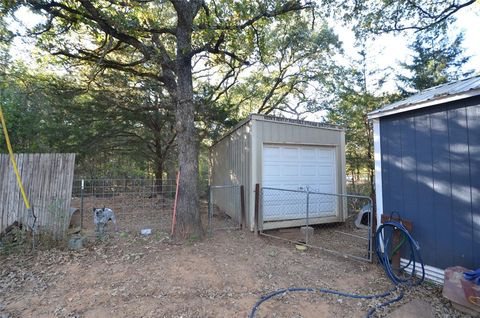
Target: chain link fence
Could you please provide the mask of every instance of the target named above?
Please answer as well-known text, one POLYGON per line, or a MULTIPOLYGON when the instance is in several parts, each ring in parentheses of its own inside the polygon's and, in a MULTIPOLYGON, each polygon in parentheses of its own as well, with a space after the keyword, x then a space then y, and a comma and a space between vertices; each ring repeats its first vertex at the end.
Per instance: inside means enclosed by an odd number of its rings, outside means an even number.
POLYGON ((117 226, 120 231, 133 232, 137 232, 143 229, 148 228, 162 231, 168 233, 171 221, 175 196, 176 184, 176 180, 138 179, 80 179, 74 181, 72 193, 72 207, 80 210, 81 225, 82 229, 91 230, 95 229, 93 208, 109 208, 113 210, 116 218, 117 226))
POLYGON ((245 224, 244 191, 243 186, 235 185, 211 185, 209 188, 208 213, 208 232, 211 233, 215 230, 230 230, 241 229, 243 224, 245 224))
POLYGON ((260 191, 258 218, 258 227, 262 235, 289 241, 293 243, 323 250, 354 259, 372 261, 372 201, 370 197, 357 195, 324 193, 312 188, 286 189, 263 187, 260 191))

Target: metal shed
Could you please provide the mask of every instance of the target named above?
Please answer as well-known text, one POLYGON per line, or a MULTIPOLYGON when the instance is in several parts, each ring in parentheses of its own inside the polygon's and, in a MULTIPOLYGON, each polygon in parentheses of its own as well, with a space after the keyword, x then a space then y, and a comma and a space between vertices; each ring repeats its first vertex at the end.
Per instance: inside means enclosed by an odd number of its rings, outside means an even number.
POLYGON ((373 121, 374 131, 376 196, 378 225, 382 214, 398 211, 402 217, 413 221, 413 235, 419 241, 426 266, 427 277, 438 282, 443 282, 443 270, 447 267, 459 265, 469 268, 480 268, 480 75, 468 79, 431 88, 405 99, 370 113, 369 118, 373 121))
MULTIPOLYGON (((241 122, 212 146, 210 150, 211 171, 210 180, 211 185, 244 185, 247 226, 252 230, 254 229, 255 185, 268 186, 286 189, 297 189, 308 186, 326 193, 345 193, 345 135, 344 130, 336 126, 322 123, 282 118, 268 115, 251 114, 248 118, 241 122)), ((275 214, 275 209, 264 211, 263 224, 258 225, 263 229, 269 229, 293 226, 289 219, 296 218, 294 206, 288 220, 275 214)), ((335 209, 325 217, 319 217, 312 223, 322 223, 343 221, 345 217, 342 204, 336 204, 335 209)), ((238 199, 231 194, 223 196, 218 204, 229 214, 233 216, 233 211, 229 211, 230 202, 238 199)))

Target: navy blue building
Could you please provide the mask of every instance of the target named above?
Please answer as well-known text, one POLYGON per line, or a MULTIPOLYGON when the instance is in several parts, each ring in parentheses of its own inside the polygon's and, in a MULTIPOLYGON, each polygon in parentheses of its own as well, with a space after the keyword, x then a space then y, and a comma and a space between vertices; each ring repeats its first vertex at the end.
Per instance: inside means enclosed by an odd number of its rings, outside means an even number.
POLYGON ((406 99, 384 107, 368 114, 374 125, 375 160, 378 222, 381 214, 389 214, 393 211, 398 211, 404 219, 413 221, 413 235, 420 243, 424 260, 427 265, 427 276, 433 280, 443 282, 443 271, 446 267, 458 265, 473 269, 480 268, 480 75, 468 79, 428 89, 406 99))

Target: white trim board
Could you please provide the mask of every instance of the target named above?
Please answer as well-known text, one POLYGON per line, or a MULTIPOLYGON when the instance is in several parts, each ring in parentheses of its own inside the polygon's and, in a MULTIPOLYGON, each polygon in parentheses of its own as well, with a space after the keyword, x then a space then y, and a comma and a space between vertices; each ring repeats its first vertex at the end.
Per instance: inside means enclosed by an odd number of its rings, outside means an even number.
MULTIPOLYGON (((424 266, 425 270, 425 279, 436 284, 443 285, 444 283, 444 270, 432 266, 426 265, 424 266)), ((421 275, 421 268, 417 261, 416 268, 416 276, 420 277, 421 275)), ((405 266, 408 264, 408 260, 407 260, 403 258, 402 257, 400 262, 401 266, 405 266)), ((412 269, 412 265, 409 265, 406 269, 406 271, 411 273, 412 269)))
POLYGON ((381 224, 381 216, 383 213, 383 202, 382 179, 382 173, 381 150, 380 127, 380 119, 373 119, 374 144, 374 151, 375 173, 375 185, 376 201, 376 205, 377 229, 381 224))

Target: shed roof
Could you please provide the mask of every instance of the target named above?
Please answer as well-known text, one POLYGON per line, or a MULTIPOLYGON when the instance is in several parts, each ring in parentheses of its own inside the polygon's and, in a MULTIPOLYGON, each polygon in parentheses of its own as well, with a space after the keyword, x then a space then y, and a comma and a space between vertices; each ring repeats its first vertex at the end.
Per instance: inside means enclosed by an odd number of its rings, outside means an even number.
POLYGON ((213 143, 211 147, 215 146, 215 145, 238 129, 252 120, 271 121, 286 124, 301 126, 313 127, 327 129, 340 130, 344 130, 344 128, 338 125, 327 123, 321 122, 317 122, 279 117, 271 115, 257 114, 252 113, 245 119, 241 121, 226 133, 213 143))
POLYGON ((368 114, 368 118, 372 119, 395 114, 421 108, 437 105, 452 101, 459 100, 470 97, 480 95, 480 74, 466 79, 433 87, 422 91, 405 99, 385 106, 368 114))

